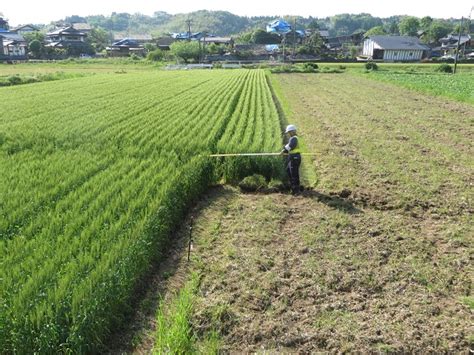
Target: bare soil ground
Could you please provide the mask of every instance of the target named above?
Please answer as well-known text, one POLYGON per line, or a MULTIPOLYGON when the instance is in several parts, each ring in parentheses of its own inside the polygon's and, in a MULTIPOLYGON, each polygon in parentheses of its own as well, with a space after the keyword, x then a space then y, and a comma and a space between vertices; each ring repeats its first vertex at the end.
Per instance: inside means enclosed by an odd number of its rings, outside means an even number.
POLYGON ((203 277, 193 322, 197 335, 216 329, 223 337, 222 350, 226 352, 283 352, 348 351, 372 352, 379 351, 454 351, 469 352, 469 336, 473 334, 472 310, 462 303, 462 297, 471 293, 472 272, 470 256, 466 245, 448 240, 435 221, 428 220, 420 224, 418 219, 399 211, 383 211, 366 208, 351 199, 309 191, 298 197, 282 194, 244 194, 225 188, 211 192, 212 203, 199 214, 194 262, 202 271, 203 277), (381 224, 380 220, 390 220, 388 224, 381 224))

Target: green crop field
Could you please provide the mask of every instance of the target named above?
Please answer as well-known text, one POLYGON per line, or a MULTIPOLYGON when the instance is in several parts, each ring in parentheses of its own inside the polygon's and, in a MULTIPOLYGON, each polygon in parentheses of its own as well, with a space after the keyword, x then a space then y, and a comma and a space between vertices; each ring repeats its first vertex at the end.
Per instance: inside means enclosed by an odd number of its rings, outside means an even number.
POLYGON ((61 81, 1 88, 2 106, 0 117, 0 234, 1 281, 0 346, 2 351, 20 353, 33 352, 50 353, 72 349, 76 352, 96 351, 105 336, 120 320, 132 295, 136 282, 147 270, 151 261, 159 255, 166 236, 180 220, 190 202, 222 175, 229 180, 256 169, 270 175, 275 167, 273 162, 262 159, 254 166, 248 161, 234 160, 221 166, 206 157, 209 153, 231 149, 256 151, 277 149, 281 143, 280 123, 264 71, 242 71, 192 73, 150 72, 143 74, 105 74, 61 81))
POLYGON ((381 71, 367 74, 366 77, 373 79, 396 84, 407 88, 440 96, 442 96, 472 104, 474 104, 474 73, 470 72, 454 75, 429 72, 406 73, 400 72, 381 71))

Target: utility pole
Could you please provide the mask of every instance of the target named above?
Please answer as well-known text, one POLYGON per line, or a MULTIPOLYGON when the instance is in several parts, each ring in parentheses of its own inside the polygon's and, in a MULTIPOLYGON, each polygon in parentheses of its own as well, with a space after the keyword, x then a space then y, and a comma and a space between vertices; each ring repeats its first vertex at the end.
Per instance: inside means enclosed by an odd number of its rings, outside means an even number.
POLYGON ((283 42, 282 40, 283 46, 283 62, 285 62, 285 54, 286 38, 286 33, 284 33, 283 36, 283 42))
POLYGON ((464 17, 462 17, 461 20, 461 26, 460 26, 458 39, 456 51, 454 67, 453 74, 455 74, 457 69, 457 65, 459 57, 460 45, 461 37, 463 30, 464 17))
MULTIPOLYGON (((467 35, 470 35, 471 31, 471 21, 472 13, 474 10, 474 6, 472 6, 470 11, 468 24, 467 25, 467 35)), ((463 56, 465 56, 466 47, 467 43, 467 40, 464 44, 463 52, 463 56)))
POLYGON ((293 55, 292 53, 293 58, 295 57, 296 49, 296 34, 297 36, 296 29, 296 17, 294 17, 294 22, 293 35, 294 33, 293 40, 293 55))
POLYGON ((202 31, 203 37, 199 39, 200 47, 200 62, 202 63, 206 54, 206 41, 207 31, 202 31), (201 43, 202 41, 202 45, 201 43))
POLYGON ((191 28, 192 20, 190 19, 188 19, 184 22, 186 22, 188 30, 188 41, 191 41, 191 28))

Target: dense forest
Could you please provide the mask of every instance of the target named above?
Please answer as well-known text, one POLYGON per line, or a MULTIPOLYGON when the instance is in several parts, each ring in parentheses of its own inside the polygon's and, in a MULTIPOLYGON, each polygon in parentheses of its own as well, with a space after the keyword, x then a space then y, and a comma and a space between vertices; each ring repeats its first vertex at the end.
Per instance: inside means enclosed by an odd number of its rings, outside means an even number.
MULTIPOLYGON (((266 24, 281 16, 242 17, 226 11, 213 11, 201 10, 195 12, 172 15, 165 12, 156 12, 151 16, 141 14, 113 13, 109 16, 97 15, 84 17, 76 16, 69 16, 61 21, 68 23, 86 22, 95 27, 99 27, 109 32, 136 34, 151 34, 158 36, 171 32, 187 32, 186 20, 192 20, 192 31, 205 31, 217 35, 235 35, 253 31, 259 28, 265 28, 266 24)), ((293 24, 295 20, 297 29, 310 28, 328 29, 331 36, 348 35, 358 31, 373 31, 377 34, 385 33, 390 34, 400 34, 400 28, 407 28, 404 34, 412 34, 420 29, 426 32, 431 31, 433 39, 452 31, 456 31, 456 27, 459 27, 460 20, 452 19, 434 19, 430 17, 418 18, 403 16, 394 16, 387 18, 379 18, 365 13, 360 14, 341 14, 326 18, 283 16, 283 18, 293 24)))

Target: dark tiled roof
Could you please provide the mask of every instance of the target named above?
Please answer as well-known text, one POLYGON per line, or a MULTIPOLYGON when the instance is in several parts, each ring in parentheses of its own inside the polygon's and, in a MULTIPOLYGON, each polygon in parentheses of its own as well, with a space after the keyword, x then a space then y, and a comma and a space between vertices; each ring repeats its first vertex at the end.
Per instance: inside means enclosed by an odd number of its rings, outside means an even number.
POLYGON ((29 24, 25 25, 24 25, 16 27, 11 31, 15 31, 13 32, 21 31, 27 29, 31 29, 33 31, 39 31, 39 30, 36 26, 29 24))
POLYGON ((141 47, 139 43, 135 40, 133 39, 128 38, 121 40, 114 43, 113 44, 112 46, 115 47, 124 47, 139 48, 141 47))
POLYGON ((85 36, 85 33, 79 31, 75 29, 71 26, 64 28, 51 32, 47 34, 48 36, 64 34, 66 35, 70 35, 85 36))
POLYGON ((0 32, 0 37, 4 38, 6 40, 21 42, 25 42, 25 40, 23 36, 17 33, 11 32, 0 32))
POLYGON ((84 48, 88 45, 84 42, 78 41, 61 41, 57 42, 53 42, 46 44, 46 47, 60 48, 73 47, 81 48, 84 47, 84 48))
POLYGON ((419 39, 415 37, 405 36, 370 36, 369 38, 379 45, 382 49, 387 50, 429 50, 430 48, 426 45, 422 44, 419 39))

